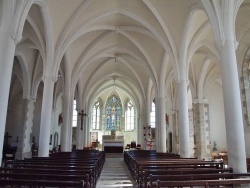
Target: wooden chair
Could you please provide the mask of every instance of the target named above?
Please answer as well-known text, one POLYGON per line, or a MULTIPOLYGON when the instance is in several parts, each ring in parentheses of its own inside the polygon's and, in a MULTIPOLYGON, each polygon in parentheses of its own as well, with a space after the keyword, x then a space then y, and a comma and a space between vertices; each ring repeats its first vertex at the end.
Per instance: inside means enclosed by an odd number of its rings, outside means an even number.
POLYGON ((141 144, 137 144, 136 149, 139 150, 141 149, 141 144))
POLYGON ((128 143, 125 147, 125 150, 130 150, 131 145, 129 144, 128 143))

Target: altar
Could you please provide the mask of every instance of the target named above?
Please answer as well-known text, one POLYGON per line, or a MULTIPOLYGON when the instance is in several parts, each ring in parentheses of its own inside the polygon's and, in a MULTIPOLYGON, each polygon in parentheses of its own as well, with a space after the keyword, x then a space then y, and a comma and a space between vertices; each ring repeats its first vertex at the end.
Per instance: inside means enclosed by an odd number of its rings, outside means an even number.
POLYGON ((124 136, 105 135, 103 135, 102 140, 103 144, 102 145, 102 150, 106 152, 107 153, 123 153, 124 145, 124 136))

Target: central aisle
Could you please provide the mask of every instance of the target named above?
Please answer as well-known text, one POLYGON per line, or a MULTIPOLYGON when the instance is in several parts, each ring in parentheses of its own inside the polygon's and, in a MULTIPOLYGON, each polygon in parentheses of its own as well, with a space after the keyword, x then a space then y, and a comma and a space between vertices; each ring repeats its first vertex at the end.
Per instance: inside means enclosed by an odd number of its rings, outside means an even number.
POLYGON ((131 176, 123 159, 123 154, 114 154, 106 153, 105 156, 105 162, 99 179, 98 180, 96 188, 135 188, 136 186, 136 182, 135 184, 131 176))

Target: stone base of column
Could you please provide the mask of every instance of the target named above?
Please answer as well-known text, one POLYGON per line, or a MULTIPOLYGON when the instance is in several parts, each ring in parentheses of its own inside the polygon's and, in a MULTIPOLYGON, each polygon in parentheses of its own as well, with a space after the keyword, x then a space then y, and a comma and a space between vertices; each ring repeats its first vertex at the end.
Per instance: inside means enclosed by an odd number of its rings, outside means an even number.
POLYGON ((22 160, 25 158, 32 158, 32 152, 30 151, 31 152, 26 152, 22 153, 24 152, 19 152, 17 151, 15 155, 15 159, 22 160))

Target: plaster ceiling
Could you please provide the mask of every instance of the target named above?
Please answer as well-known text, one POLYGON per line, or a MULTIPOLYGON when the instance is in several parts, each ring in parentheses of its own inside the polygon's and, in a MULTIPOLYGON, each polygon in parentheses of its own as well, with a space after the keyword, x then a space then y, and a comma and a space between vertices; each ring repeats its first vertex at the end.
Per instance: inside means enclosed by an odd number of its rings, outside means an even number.
MULTIPOLYGON (((61 67, 60 71, 63 72, 69 71, 71 79, 73 84, 82 84, 84 100, 101 96, 105 90, 110 93, 110 89, 114 88, 113 82, 114 76, 120 89, 116 88, 116 92, 124 96, 130 96, 139 102, 141 99, 145 101, 149 83, 151 80, 156 94, 159 83, 160 77, 165 70, 165 80, 170 79, 177 79, 180 74, 185 71, 190 74, 194 71, 195 78, 199 77, 203 62, 206 58, 206 54, 201 53, 205 49, 216 58, 216 54, 202 44, 199 50, 194 48, 200 43, 208 44, 213 46, 213 36, 209 21, 199 0, 195 0, 87 0, 45 0, 48 7, 49 17, 49 23, 43 22, 41 13, 37 6, 33 7, 28 15, 37 23, 33 24, 28 20, 25 24, 24 34, 32 31, 34 35, 38 35, 35 29, 30 29, 30 23, 33 27, 37 24, 37 27, 46 42, 45 25, 51 24, 52 44, 55 52, 54 57, 54 67, 61 67), (192 70, 180 70, 186 67, 180 64, 180 57, 183 53, 183 49, 187 49, 186 58, 197 67, 192 70), (67 62, 63 57, 67 56, 67 62), (198 52, 196 55, 189 55, 198 52), (175 76, 168 76, 171 74, 175 76)), ((235 25, 246 24, 247 20, 244 19, 235 25)), ((244 11, 238 15, 244 17, 244 11)))

